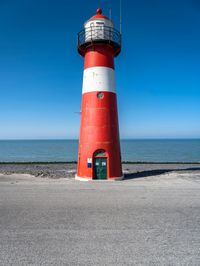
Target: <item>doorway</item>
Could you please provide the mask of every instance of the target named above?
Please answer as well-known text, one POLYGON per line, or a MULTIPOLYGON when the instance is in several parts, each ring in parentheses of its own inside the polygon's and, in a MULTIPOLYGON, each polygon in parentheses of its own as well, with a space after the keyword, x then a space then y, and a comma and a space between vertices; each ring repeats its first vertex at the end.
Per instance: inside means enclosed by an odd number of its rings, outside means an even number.
POLYGON ((105 158, 100 157, 96 157, 95 159, 94 157, 94 179, 102 180, 107 179, 107 158, 103 157, 105 158))

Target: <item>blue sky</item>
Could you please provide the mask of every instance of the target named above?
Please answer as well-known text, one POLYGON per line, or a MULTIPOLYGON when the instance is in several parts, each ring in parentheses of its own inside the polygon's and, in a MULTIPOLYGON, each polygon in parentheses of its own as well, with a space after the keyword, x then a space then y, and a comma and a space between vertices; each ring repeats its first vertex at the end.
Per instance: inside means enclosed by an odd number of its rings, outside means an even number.
MULTIPOLYGON (((80 117, 76 112, 80 111, 83 63, 83 59, 77 54, 76 44, 77 32, 82 29, 84 21, 94 14, 99 1, 89 0, 80 1, 23 0, 0 0, 0 139, 69 138, 78 138, 80 117)), ((200 138, 200 2, 196 0, 144 0, 138 1, 122 0, 123 18, 123 46, 121 55, 115 61, 116 71, 120 130, 122 138, 200 138)), ((119 28, 119 0, 102 0, 101 5, 105 14, 112 8, 112 17, 117 28, 119 28)))

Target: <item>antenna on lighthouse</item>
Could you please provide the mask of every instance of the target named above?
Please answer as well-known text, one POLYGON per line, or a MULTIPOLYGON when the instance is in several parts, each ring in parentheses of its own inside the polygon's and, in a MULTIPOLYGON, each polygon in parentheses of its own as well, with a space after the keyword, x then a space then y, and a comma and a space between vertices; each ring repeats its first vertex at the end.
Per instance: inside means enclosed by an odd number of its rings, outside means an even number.
POLYGON ((122 0, 120 0, 120 32, 122 35, 122 0))
POLYGON ((111 21, 112 17, 112 9, 110 7, 109 12, 109 18, 111 21))

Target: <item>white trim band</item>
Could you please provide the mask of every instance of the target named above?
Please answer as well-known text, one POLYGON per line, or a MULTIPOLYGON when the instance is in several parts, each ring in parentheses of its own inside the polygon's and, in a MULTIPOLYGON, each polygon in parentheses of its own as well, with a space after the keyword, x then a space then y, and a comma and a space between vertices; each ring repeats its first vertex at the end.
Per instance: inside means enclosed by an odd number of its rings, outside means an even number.
POLYGON ((106 182, 111 181, 119 181, 124 179, 124 175, 119 177, 115 177, 109 178, 102 180, 95 179, 91 178, 91 179, 89 178, 81 177, 77 175, 75 175, 75 180, 87 182, 88 181, 92 181, 96 182, 98 181, 103 182, 108 181, 106 182))
POLYGON ((114 69, 107 67, 92 67, 84 70, 83 79, 83 84, 82 93, 92 92, 97 91, 104 91, 116 93, 116 88, 115 73, 114 69))

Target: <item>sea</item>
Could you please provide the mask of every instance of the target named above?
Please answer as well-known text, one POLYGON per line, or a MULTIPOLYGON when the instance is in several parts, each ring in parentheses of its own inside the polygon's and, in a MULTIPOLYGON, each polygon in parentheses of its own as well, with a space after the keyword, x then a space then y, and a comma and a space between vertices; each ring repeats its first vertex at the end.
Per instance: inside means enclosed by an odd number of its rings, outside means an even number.
MULTIPOLYGON (((200 162, 200 139, 169 139, 133 140, 121 140, 121 149, 122 161, 137 162, 200 162)), ((69 162, 77 160, 78 146, 78 140, 0 140, 0 162, 69 162)))

